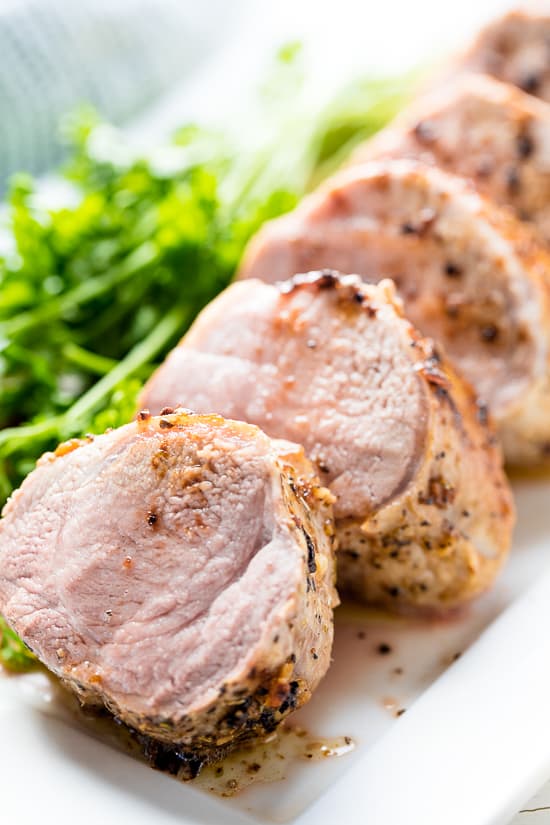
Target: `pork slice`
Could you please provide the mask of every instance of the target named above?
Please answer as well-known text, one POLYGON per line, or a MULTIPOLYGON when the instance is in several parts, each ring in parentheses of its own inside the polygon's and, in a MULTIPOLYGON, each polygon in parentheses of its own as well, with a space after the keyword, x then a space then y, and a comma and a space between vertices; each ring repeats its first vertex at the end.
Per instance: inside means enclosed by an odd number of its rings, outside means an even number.
POLYGON ((412 104, 394 123, 357 149, 351 160, 352 164, 388 157, 414 158, 471 179, 478 190, 499 204, 511 208, 519 219, 532 223, 546 241, 550 241, 550 105, 506 84, 483 75, 463 75, 446 84, 412 104))
POLYGON ((334 495, 339 554, 338 585, 364 600, 402 610, 441 610, 467 601, 489 585, 507 553, 512 519, 512 504, 491 430, 479 422, 475 398, 440 358, 432 343, 422 338, 404 317, 391 282, 369 287, 358 278, 327 271, 301 276, 274 286, 252 280, 235 283, 204 310, 179 346, 174 349, 146 386, 140 402, 155 412, 168 403, 184 403, 204 413, 214 410, 258 424, 272 436, 299 441, 334 495))
POLYGON ((425 334, 437 340, 493 412, 509 464, 535 464, 547 461, 550 454, 550 255, 527 227, 485 199, 463 179, 417 162, 388 159, 345 170, 304 201, 294 212, 265 226, 250 245, 241 270, 241 277, 281 280, 295 271, 325 265, 359 273, 365 280, 376 281, 381 274, 393 278, 404 301, 407 316, 425 334))
POLYGON ((197 767, 204 760, 218 757, 238 742, 271 731, 291 711, 306 701, 329 666, 332 640, 332 610, 335 605, 331 496, 320 486, 299 446, 272 441, 255 426, 178 411, 155 418, 143 413, 138 421, 89 441, 72 442, 45 456, 5 507, 0 526, 0 612, 42 661, 88 704, 103 705, 137 732, 177 748, 181 763, 197 767))
POLYGON ((487 73, 546 101, 550 101, 550 3, 540 0, 526 8, 513 10, 494 20, 484 27, 464 54, 455 63, 455 69, 464 69, 487 73))

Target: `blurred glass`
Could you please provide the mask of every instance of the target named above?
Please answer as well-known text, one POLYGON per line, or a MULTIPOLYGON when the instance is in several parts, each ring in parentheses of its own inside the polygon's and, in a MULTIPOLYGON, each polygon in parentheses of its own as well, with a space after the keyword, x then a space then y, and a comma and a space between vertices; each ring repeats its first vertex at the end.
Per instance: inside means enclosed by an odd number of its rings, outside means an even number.
POLYGON ((221 41, 237 15, 240 3, 215 0, 201 3, 191 0, 0 0, 0 190, 13 172, 23 170, 38 173, 51 169, 60 159, 63 151, 58 130, 60 118, 82 103, 89 103, 113 123, 123 123, 184 79, 191 69, 221 41))

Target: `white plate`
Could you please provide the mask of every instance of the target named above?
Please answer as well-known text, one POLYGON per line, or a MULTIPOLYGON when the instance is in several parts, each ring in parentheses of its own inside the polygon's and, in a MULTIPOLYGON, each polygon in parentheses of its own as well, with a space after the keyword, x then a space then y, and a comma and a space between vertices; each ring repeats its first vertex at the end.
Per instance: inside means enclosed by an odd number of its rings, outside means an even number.
MULTIPOLYGON (((194 825, 296 821, 303 825, 366 822, 370 825, 494 825, 506 822, 550 774, 550 703, 550 572, 550 481, 531 480, 516 483, 519 520, 511 562, 495 588, 463 617, 430 625, 339 610, 333 667, 309 706, 296 715, 298 722, 320 737, 352 736, 357 748, 348 755, 321 763, 297 765, 283 782, 266 785, 257 784, 233 799, 221 800, 155 772, 86 735, 55 715, 55 709, 37 692, 35 680, 19 677, 0 680, 0 821, 9 825, 89 825, 153 825, 194 825), (389 644, 393 652, 382 656, 376 651, 381 642, 389 644), (406 713, 396 719, 395 709, 406 708, 406 713)), ((330 33, 330 64, 359 68, 370 65, 396 68, 430 54, 430 45, 450 42, 502 3, 491 0, 477 7, 422 0, 413 4, 388 0, 384 4, 340 2, 338 18, 325 5, 283 0, 269 16, 266 3, 254 7, 248 26, 220 59, 204 69, 196 83, 159 108, 151 131, 182 119, 183 110, 201 115, 201 101, 207 101, 211 110, 231 106, 233 93, 265 50, 267 32, 298 33, 314 29, 317 52, 326 56, 330 33)))

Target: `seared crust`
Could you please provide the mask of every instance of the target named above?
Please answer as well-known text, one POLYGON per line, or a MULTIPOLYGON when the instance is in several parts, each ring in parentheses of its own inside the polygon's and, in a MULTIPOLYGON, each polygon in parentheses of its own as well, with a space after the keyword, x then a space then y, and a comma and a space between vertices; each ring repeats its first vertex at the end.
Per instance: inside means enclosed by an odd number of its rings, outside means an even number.
POLYGON ((415 478, 403 493, 363 521, 336 522, 339 544, 338 563, 338 586, 363 601, 401 612, 424 612, 438 614, 460 606, 490 588, 508 553, 515 516, 512 495, 502 470, 500 454, 486 408, 479 406, 474 393, 458 378, 428 339, 413 340, 420 374, 429 387, 430 425, 423 464, 415 478))
MULTIPOLYGON (((270 441, 255 427, 240 422, 228 421, 216 415, 200 416, 179 409, 157 417, 141 412, 136 423, 123 428, 125 439, 162 435, 165 452, 169 453, 171 440, 190 429, 190 438, 198 425, 220 432, 220 438, 237 437, 244 441, 262 439, 271 447, 265 459, 269 466, 274 506, 278 515, 278 529, 295 545, 301 570, 299 581, 285 605, 262 631, 258 641, 245 659, 244 670, 240 665, 219 684, 216 695, 174 714, 148 713, 133 709, 133 697, 110 692, 108 673, 94 661, 75 661, 70 653, 56 653, 41 647, 40 636, 34 624, 29 625, 25 616, 18 618, 12 606, 17 600, 12 587, 2 583, 3 598, 2 612, 13 627, 86 706, 105 707, 120 721, 131 728, 145 747, 152 761, 159 764, 167 760, 190 775, 196 773, 203 762, 216 759, 241 742, 269 733, 296 708, 307 702, 329 665, 333 633, 332 611, 339 601, 335 590, 334 537, 331 494, 321 486, 301 448, 287 442, 270 441)), ((4 543, 8 541, 5 528, 12 529, 19 513, 30 503, 36 475, 55 465, 59 473, 64 473, 66 457, 77 450, 85 463, 89 440, 73 441, 42 457, 36 472, 31 474, 6 506, 2 522, 4 543)), ((123 430, 94 439, 112 438, 123 430)))
MULTIPOLYGON (((237 381, 223 378, 224 396, 208 394, 209 387, 195 389, 194 378, 201 362, 194 360, 202 351, 228 364, 229 374, 238 360, 259 359, 260 370, 276 365, 288 341, 318 339, 321 323, 339 339, 339 330, 384 322, 384 335, 396 342, 408 360, 407 372, 414 374, 422 401, 415 424, 418 441, 413 460, 389 495, 349 516, 344 514, 352 509, 347 500, 357 491, 344 488, 335 508, 338 545, 338 587, 364 601, 404 612, 444 612, 468 601, 489 587, 508 552, 514 519, 512 497, 501 466, 501 456, 486 409, 480 408, 472 391, 452 372, 442 355, 406 321, 392 284, 387 280, 375 287, 366 285, 358 278, 325 271, 298 276, 275 286, 275 300, 267 287, 251 286, 250 300, 262 311, 254 334, 248 324, 246 345, 238 331, 246 321, 240 314, 246 284, 233 285, 204 312, 186 337, 146 386, 142 401, 154 407, 163 402, 165 388, 187 395, 187 403, 195 403, 200 394, 200 405, 236 404, 240 415, 254 414, 255 404, 240 408, 241 394, 237 381), (327 310, 323 316, 316 312, 313 302, 323 300, 327 310), (221 316, 227 321, 223 337, 216 336, 221 316), (270 342, 269 357, 262 356, 266 340, 270 342), (296 299, 311 294, 312 304, 296 299)), ((267 417, 260 422, 273 436, 286 436, 297 411, 282 389, 280 418, 270 417, 274 399, 258 381, 254 392, 268 407, 267 417)), ((304 434, 306 449, 323 474, 323 463, 317 455, 316 433, 304 434)), ((380 346, 378 366, 366 367, 382 376, 393 369, 392 363, 380 346)), ((350 374, 364 369, 343 334, 340 346, 349 352, 350 374)), ((310 386, 317 386, 315 369, 331 371, 324 363, 312 369, 310 386)), ((364 394, 370 393, 378 377, 365 378, 364 394)), ((293 352, 291 358, 307 360, 307 348, 293 352)), ((325 484, 334 485, 334 473, 323 477, 325 484)), ((369 427, 368 419, 357 419, 357 427, 369 427)), ((321 412, 316 407, 310 420, 318 422, 321 412)), ((360 447, 351 440, 348 448, 358 454, 360 447)), ((404 424, 395 422, 395 439, 404 424)), ((331 355, 321 347, 320 353, 330 361, 331 355)), ((329 393, 325 402, 335 404, 329 393)))
POLYGON ((392 124, 362 145, 353 154, 350 162, 352 166, 369 160, 394 157, 417 159, 472 180, 478 190, 498 204, 511 208, 519 219, 533 224, 546 241, 550 241, 550 105, 506 83, 502 83, 485 75, 470 74, 459 76, 411 104, 392 124))

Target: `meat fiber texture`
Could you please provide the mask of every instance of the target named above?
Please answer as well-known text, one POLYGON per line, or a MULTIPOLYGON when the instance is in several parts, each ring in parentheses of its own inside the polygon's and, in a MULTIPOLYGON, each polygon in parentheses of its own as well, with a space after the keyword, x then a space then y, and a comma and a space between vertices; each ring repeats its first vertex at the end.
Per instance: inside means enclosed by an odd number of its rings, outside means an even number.
POLYGON ((143 413, 137 422, 89 440, 68 442, 44 457, 7 504, 0 525, 0 611, 42 662, 87 704, 103 706, 141 734, 176 748, 181 764, 196 770, 202 761, 218 757, 238 742, 270 732, 295 708, 306 702, 329 666, 333 634, 332 611, 336 603, 331 496, 319 483, 298 445, 272 441, 255 426, 179 411, 156 418, 143 413))
POLYGON ((478 190, 499 204, 511 208, 519 219, 532 223, 546 242, 550 242, 550 104, 540 101, 512 86, 484 75, 466 74, 441 85, 432 93, 420 98, 408 108, 389 126, 372 139, 359 147, 352 156, 351 164, 387 157, 415 158, 472 180, 478 190))
POLYGON ((422 332, 438 341, 460 372, 467 377, 494 416, 509 465, 534 465, 548 462, 550 455, 550 255, 531 229, 480 195, 474 186, 459 177, 415 161, 384 159, 348 169, 326 182, 317 192, 305 199, 295 211, 266 225, 251 243, 241 269, 241 276, 271 281, 283 280, 294 272, 325 265, 360 274, 366 281, 377 281, 381 274, 393 278, 403 299, 407 316, 422 332))
POLYGON ((234 283, 206 309, 146 386, 140 403, 156 412, 168 403, 184 403, 204 413, 219 409, 223 414, 258 424, 272 436, 299 441, 336 498, 335 511, 338 543, 338 586, 365 601, 403 611, 441 612, 465 603, 490 586, 508 551, 513 518, 512 502, 492 428, 470 389, 451 371, 434 346, 404 318, 391 281, 368 287, 359 278, 326 271, 304 275, 274 286, 254 280, 234 283))

